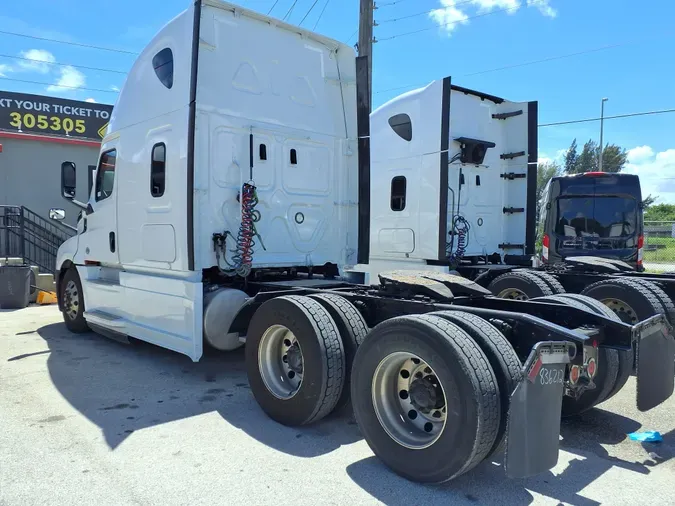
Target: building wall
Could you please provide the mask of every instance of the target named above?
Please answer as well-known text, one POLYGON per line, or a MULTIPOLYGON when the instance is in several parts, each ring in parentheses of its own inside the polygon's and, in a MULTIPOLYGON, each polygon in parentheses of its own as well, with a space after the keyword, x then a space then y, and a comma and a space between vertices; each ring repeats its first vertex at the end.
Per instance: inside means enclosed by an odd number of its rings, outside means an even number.
POLYGON ((0 205, 12 205, 23 206, 48 219, 50 208, 57 208, 66 210, 66 223, 75 226, 80 209, 61 196, 61 162, 72 161, 77 165, 77 180, 76 197, 78 201, 87 202, 89 181, 88 166, 97 164, 99 148, 95 145, 80 145, 41 141, 41 140, 0 137, 2 148, 0 155, 0 205))

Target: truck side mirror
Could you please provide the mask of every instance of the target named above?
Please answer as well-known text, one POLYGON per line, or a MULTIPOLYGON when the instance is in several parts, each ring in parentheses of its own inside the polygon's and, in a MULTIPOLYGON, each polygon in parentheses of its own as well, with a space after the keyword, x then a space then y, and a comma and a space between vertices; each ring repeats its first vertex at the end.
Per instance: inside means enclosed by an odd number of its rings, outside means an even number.
POLYGON ((52 220, 57 221, 61 221, 65 219, 65 214, 66 214, 64 209, 55 208, 51 208, 49 212, 49 218, 52 220))
POLYGON ((62 196, 68 200, 73 200, 76 195, 76 166, 74 162, 66 161, 61 164, 61 176, 62 196))

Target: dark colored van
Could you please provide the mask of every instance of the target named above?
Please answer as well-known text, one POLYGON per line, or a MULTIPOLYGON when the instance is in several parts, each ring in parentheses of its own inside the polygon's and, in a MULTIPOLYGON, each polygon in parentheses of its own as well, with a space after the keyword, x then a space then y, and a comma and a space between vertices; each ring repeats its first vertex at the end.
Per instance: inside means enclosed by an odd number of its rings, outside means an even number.
POLYGON ((544 189, 540 206, 539 232, 542 238, 542 261, 551 265, 572 256, 593 256, 624 261, 639 271, 643 271, 643 215, 641 190, 638 176, 629 174, 594 172, 552 178, 544 189))

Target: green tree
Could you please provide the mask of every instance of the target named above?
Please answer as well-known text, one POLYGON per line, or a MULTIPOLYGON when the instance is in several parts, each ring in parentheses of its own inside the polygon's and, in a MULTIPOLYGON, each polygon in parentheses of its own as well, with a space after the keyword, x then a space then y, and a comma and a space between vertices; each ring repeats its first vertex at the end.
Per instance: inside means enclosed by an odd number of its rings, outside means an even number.
POLYGON ((644 216, 644 221, 675 221, 675 204, 670 204, 663 203, 659 204, 652 205, 645 211, 644 216))
MULTIPOLYGON (((584 144, 581 154, 577 154, 577 143, 575 138, 565 157, 565 163, 564 170, 566 174, 572 174, 599 171, 599 162, 600 148, 594 140, 590 140, 584 144)), ((603 172, 617 173, 621 171, 627 162, 627 154, 626 150, 614 144, 607 144, 603 151, 603 172)))
POLYGON ((554 162, 547 162, 538 164, 537 171, 537 202, 539 202, 543 195, 543 191, 545 187, 551 179, 555 176, 560 175, 562 171, 560 166, 554 162))
POLYGON ((650 193, 642 202, 643 208, 645 212, 648 211, 658 198, 659 197, 653 197, 650 193))
POLYGON ((578 157, 577 148, 577 142, 576 137, 572 143, 565 155, 565 159, 564 172, 567 174, 572 174, 576 172, 575 168, 577 164, 578 157))

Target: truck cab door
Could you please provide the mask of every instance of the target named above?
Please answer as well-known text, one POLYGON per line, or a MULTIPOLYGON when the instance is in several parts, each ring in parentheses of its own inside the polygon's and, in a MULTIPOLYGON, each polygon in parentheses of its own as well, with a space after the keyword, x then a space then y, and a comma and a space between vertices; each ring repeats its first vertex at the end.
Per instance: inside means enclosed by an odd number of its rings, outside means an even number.
POLYGON ((117 150, 114 146, 101 153, 95 176, 92 190, 84 218, 84 232, 80 237, 80 250, 84 256, 84 262, 98 262, 102 265, 115 266, 119 264, 117 236, 117 189, 118 183, 115 177, 115 172, 117 161, 117 150))

